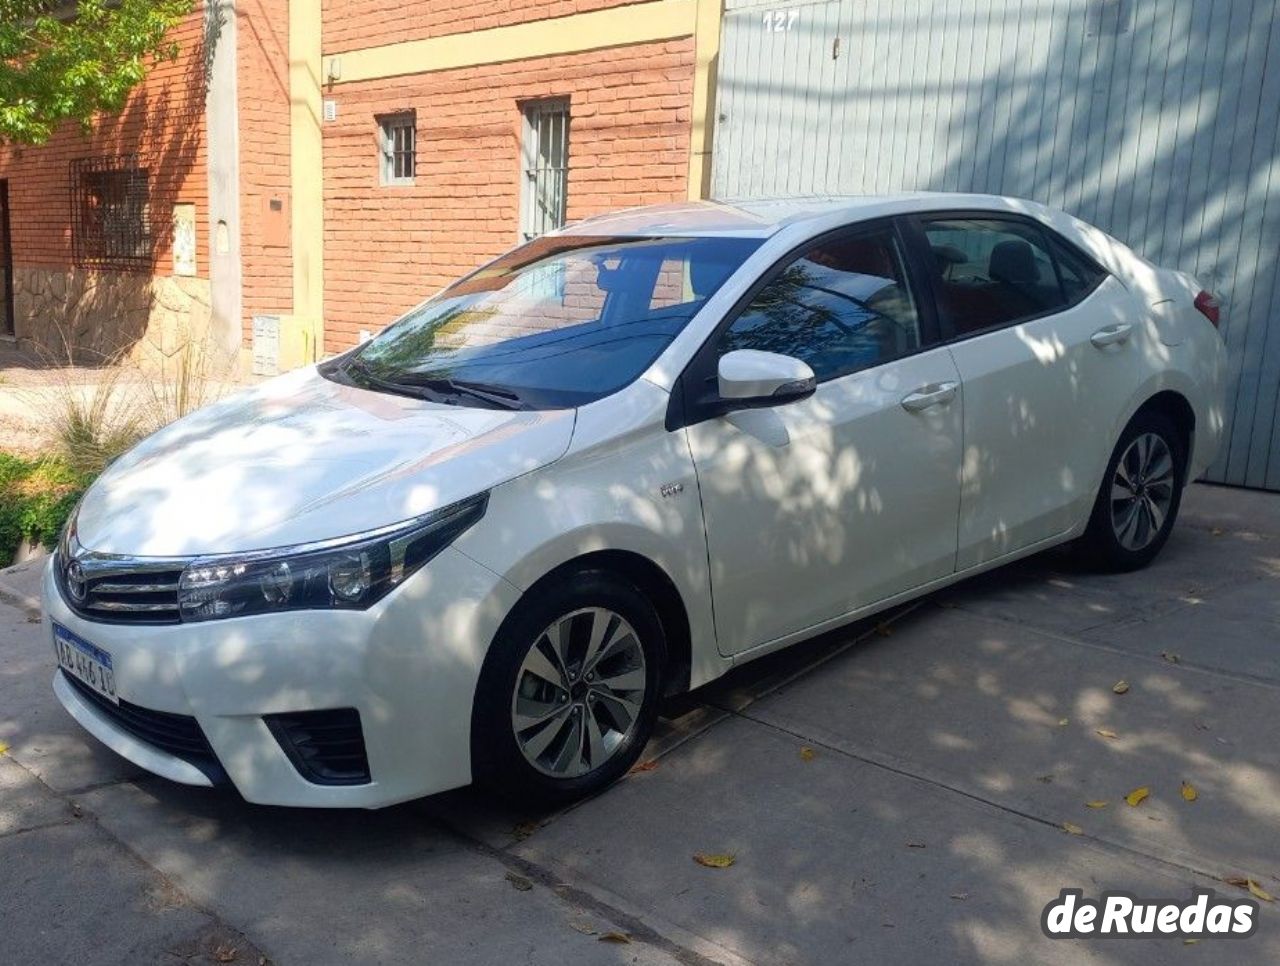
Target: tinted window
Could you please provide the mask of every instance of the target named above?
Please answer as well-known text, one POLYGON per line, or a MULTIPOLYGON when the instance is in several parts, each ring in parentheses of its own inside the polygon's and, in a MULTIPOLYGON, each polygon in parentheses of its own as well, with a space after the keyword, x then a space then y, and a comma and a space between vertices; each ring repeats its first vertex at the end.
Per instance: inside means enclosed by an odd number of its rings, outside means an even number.
MULTIPOLYGON (((1065 292, 1045 233, 1035 225, 1009 220, 965 219, 929 220, 924 226, 937 274, 935 281, 943 324, 958 336, 1059 310, 1076 299, 1065 292)), ((1078 291, 1088 280, 1077 270, 1072 291, 1078 291)))
POLYGON ((721 353, 739 349, 755 349, 790 355, 809 363, 820 381, 860 370, 915 352, 920 344, 918 313, 906 279, 901 249, 892 230, 886 229, 828 238, 789 263, 775 279, 763 288, 722 336, 721 353))
POLYGON ((724 238, 627 238, 546 236, 518 248, 457 283, 391 325, 333 370, 368 388, 418 393, 468 405, 484 405, 486 392, 491 404, 527 408, 555 408, 581 405, 610 394, 637 378, 720 286, 760 244, 757 240, 724 238))
POLYGON ((1088 261, 1075 251, 1052 234, 1048 233, 1049 242, 1059 273, 1064 295, 1069 305, 1081 300, 1095 288, 1107 276, 1104 271, 1088 261))

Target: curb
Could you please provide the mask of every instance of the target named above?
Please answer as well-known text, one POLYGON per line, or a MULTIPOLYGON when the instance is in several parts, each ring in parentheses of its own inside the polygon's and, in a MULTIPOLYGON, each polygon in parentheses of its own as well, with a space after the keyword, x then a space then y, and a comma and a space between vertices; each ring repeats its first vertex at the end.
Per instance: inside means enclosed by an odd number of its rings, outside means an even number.
POLYGON ((15 568, 7 568, 0 571, 0 601, 25 611, 28 618, 39 619, 42 615, 41 603, 38 598, 18 589, 6 580, 6 576, 15 568))

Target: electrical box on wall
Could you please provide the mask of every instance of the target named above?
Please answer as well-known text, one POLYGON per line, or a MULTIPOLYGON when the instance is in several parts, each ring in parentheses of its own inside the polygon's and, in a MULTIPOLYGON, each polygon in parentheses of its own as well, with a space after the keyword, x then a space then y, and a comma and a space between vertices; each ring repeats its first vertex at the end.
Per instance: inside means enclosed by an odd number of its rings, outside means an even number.
POLYGON ((271 248, 284 248, 290 246, 290 214, 288 197, 283 195, 272 195, 261 198, 262 212, 261 235, 263 247, 271 248))
POLYGON ((252 318, 252 350, 251 371, 253 375, 276 375, 279 371, 280 341, 280 316, 259 315, 252 318))

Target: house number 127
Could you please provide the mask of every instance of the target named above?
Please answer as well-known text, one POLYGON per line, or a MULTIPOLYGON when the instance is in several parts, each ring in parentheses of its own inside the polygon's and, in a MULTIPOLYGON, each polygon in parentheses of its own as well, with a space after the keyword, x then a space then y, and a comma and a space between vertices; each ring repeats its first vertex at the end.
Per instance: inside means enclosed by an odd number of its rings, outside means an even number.
POLYGON ((766 11, 763 15, 763 25, 766 31, 779 32, 788 32, 794 27, 798 19, 798 12, 794 10, 782 11, 766 11))

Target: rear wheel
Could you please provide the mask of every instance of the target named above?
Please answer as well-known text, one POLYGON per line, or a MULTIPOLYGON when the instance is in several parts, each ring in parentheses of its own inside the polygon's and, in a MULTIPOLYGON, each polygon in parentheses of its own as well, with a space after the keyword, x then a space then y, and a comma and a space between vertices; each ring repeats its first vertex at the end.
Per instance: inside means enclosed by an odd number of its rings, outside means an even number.
POLYGON ((500 794, 560 802, 594 793, 623 775, 640 755, 652 731, 660 698, 665 646, 661 623, 652 604, 634 585, 606 571, 588 570, 568 575, 556 586, 525 599, 504 623, 485 662, 473 712, 472 762, 478 779, 500 794))
POLYGON ((1091 561, 1108 570, 1133 570, 1145 566, 1153 560, 1168 539, 1179 510, 1186 470, 1187 442, 1172 420, 1158 412, 1139 413, 1124 430, 1110 460, 1082 544, 1091 561))

